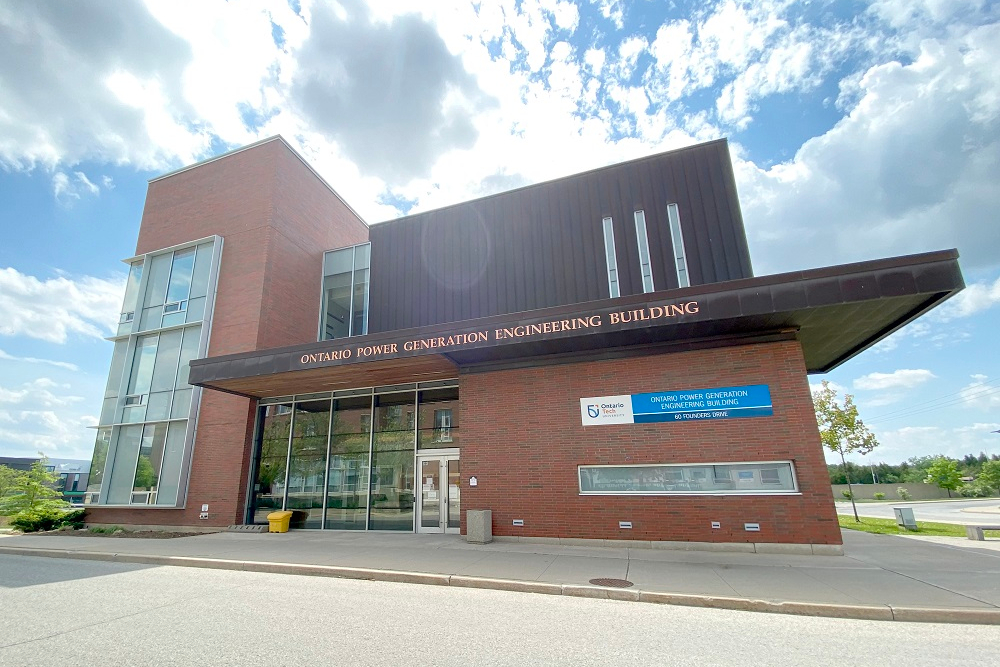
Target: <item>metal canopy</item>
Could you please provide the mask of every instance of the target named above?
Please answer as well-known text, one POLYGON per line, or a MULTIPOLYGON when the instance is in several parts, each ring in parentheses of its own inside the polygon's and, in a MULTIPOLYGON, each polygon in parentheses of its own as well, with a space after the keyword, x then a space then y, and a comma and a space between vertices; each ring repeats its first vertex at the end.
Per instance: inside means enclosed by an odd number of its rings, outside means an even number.
POLYGON ((354 387, 438 379, 478 370, 716 347, 791 338, 800 340, 809 373, 826 372, 848 360, 964 288, 956 250, 949 250, 712 284, 432 326, 191 361, 190 384, 258 398, 354 387))

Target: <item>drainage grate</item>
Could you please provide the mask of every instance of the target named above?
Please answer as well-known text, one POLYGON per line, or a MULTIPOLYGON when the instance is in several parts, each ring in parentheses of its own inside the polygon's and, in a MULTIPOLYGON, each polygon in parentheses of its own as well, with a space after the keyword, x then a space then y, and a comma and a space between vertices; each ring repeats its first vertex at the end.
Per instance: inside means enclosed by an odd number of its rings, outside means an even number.
POLYGON ((268 531, 268 525, 256 525, 250 524, 248 525, 231 525, 227 528, 227 532, 249 532, 262 533, 268 531))
POLYGON ((622 579, 606 578, 596 578, 589 580, 589 583, 598 586, 618 588, 626 588, 634 586, 633 582, 622 579))

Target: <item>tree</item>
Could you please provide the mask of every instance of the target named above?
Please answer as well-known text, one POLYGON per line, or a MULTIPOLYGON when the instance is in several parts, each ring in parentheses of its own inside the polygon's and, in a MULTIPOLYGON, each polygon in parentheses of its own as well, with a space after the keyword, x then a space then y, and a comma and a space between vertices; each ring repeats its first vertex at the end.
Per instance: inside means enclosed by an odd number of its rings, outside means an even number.
POLYGON ((16 470, 5 465, 0 465, 0 508, 4 504, 3 500, 8 494, 13 493, 18 481, 19 477, 25 473, 21 471, 16 470))
POLYGON ((1000 461, 994 460, 987 460, 982 465, 978 480, 987 486, 996 489, 1000 492, 1000 461))
POLYGON ((924 456, 920 457, 912 457, 907 460, 908 467, 905 475, 902 481, 909 483, 921 483, 925 481, 931 464, 939 457, 929 456, 924 456))
POLYGON ((61 494, 55 488, 59 478, 57 474, 46 469, 48 459, 43 456, 40 460, 33 463, 30 469, 20 474, 14 484, 12 492, 3 501, 3 510, 12 514, 18 512, 46 507, 61 507, 69 505, 61 499, 61 494))
MULTIPOLYGON (((848 471, 846 455, 853 453, 866 454, 871 452, 878 444, 877 440, 860 419, 857 408, 850 394, 845 394, 843 404, 839 402, 837 392, 824 380, 821 388, 813 393, 814 408, 823 445, 829 450, 840 454, 845 471, 848 471)), ((860 523, 849 474, 847 480, 855 520, 860 523)))
POLYGON ((934 484, 939 487, 947 490, 949 498, 951 497, 951 491, 957 490, 962 484, 961 474, 955 461, 942 456, 935 459, 928 469, 928 473, 925 482, 934 484))

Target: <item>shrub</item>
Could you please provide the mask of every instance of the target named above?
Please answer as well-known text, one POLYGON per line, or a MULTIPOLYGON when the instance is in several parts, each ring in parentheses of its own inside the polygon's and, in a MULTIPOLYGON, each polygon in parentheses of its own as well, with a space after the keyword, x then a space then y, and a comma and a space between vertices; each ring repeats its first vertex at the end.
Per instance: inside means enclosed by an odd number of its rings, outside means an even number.
POLYGON ((906 489, 902 487, 898 487, 896 492, 898 497, 902 500, 910 500, 911 496, 910 492, 906 489))
POLYGON ((49 531, 64 526, 70 526, 76 528, 83 526, 85 509, 76 509, 67 511, 56 507, 40 507, 33 509, 24 510, 10 517, 10 525, 24 532, 49 531))
POLYGON ((873 496, 875 500, 884 500, 886 496, 887 495, 883 492, 874 492, 873 496))
POLYGON ((962 497, 977 498, 990 497, 993 490, 980 483, 974 482, 970 484, 966 484, 959 488, 958 492, 962 497))
POLYGON ((124 529, 116 525, 110 526, 93 526, 88 529, 90 533, 99 534, 113 534, 119 532, 124 532, 124 529))
POLYGON ((842 493, 843 497, 847 499, 852 499, 852 492, 848 490, 843 490, 842 493))

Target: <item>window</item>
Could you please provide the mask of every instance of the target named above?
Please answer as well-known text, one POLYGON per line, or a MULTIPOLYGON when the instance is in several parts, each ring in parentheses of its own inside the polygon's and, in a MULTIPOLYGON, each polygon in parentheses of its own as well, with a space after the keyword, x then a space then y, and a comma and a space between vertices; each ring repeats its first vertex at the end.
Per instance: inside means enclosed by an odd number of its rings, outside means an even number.
POLYGON ((347 248, 327 252, 324 257, 324 271, 321 321, 319 340, 327 340, 367 334, 369 287, 370 242, 347 248))
POLYGON ((678 287, 689 287, 690 283, 683 239, 679 216, 679 212, 677 204, 669 204, 667 208, 671 237, 673 247, 678 283, 678 287))
POLYGON ((603 218, 603 229, 605 244, 609 284, 610 297, 620 297, 620 291, 617 270, 617 264, 615 250, 613 223, 610 217, 603 218))
POLYGON ((452 409, 440 409, 434 411, 434 441, 439 442, 451 442, 452 409))
POLYGON ((762 468, 760 471, 760 475, 761 483, 767 485, 780 485, 781 483, 779 472, 777 468, 762 468))
MULTIPOLYGON (((119 323, 121 325, 131 324, 134 320, 135 312, 139 295, 139 288, 143 270, 143 262, 139 261, 131 265, 126 285, 126 290, 121 312, 119 323)), ((132 326, 119 326, 118 333, 120 335, 129 332, 132 326)))
POLYGON ((669 495, 673 494, 692 495, 719 495, 790 494, 798 492, 792 462, 778 462, 707 464, 657 464, 624 466, 588 465, 578 467, 580 494, 585 495, 669 495), (710 478, 707 472, 708 468, 714 469, 710 478))
POLYGON ((649 248, 647 234, 646 224, 643 210, 636 210, 634 214, 640 265, 644 293, 654 292, 654 290, 649 248))

